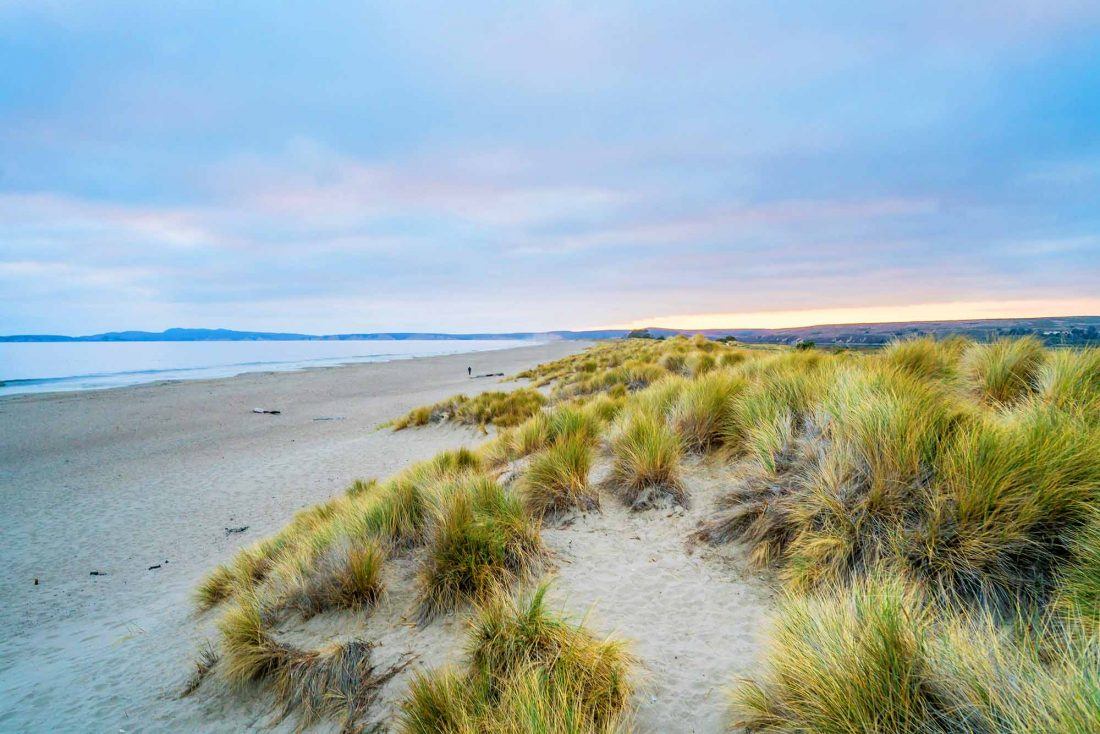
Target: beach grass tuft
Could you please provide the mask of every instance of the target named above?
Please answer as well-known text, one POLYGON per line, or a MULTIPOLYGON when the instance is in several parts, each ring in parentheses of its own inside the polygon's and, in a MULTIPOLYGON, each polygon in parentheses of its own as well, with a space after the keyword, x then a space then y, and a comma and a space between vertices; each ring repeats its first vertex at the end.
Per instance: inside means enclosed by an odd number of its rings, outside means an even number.
POLYGON ((588 478, 592 463, 592 448, 582 435, 572 434, 559 439, 548 448, 534 456, 524 472, 521 482, 521 493, 525 507, 533 516, 540 517, 572 509, 587 510, 599 509, 599 491, 589 483, 588 478))
POLYGON ((405 666, 401 663, 384 670, 376 670, 371 661, 374 644, 361 640, 351 640, 330 644, 316 650, 299 648, 277 640, 271 631, 270 610, 266 609, 262 600, 252 595, 240 596, 219 622, 222 645, 221 674, 230 686, 238 688, 257 683, 267 684, 281 710, 280 718, 297 716, 299 731, 326 717, 343 719, 345 730, 353 730, 367 713, 381 686, 405 666))
POLYGON ((464 602, 481 600, 498 589, 526 576, 536 568, 543 554, 539 522, 526 512, 518 495, 486 477, 477 477, 454 483, 441 492, 433 509, 432 531, 427 543, 426 554, 419 577, 421 619, 429 619, 464 602))
POLYGON ((1046 354, 1042 344, 1032 337, 1017 339, 1002 339, 986 344, 973 344, 962 354, 960 368, 963 381, 972 394, 981 400, 998 405, 1007 405, 1036 390, 1039 373, 1045 360, 1046 354))
POLYGON ((405 415, 390 422, 393 430, 398 431, 413 427, 419 427, 434 423, 451 422, 482 427, 491 426, 508 427, 517 425, 538 412, 547 400, 539 391, 528 388, 521 388, 510 392, 496 391, 481 393, 471 398, 460 394, 434 405, 417 407, 405 415))
POLYGON ((681 477, 682 450, 680 440, 660 417, 647 409, 625 415, 615 430, 611 440, 612 464, 612 483, 623 499, 633 509, 640 510, 658 506, 670 502, 684 505, 687 500, 681 477))
POLYGON ((463 669, 447 668, 418 675, 411 684, 399 716, 399 730, 404 734, 470 733, 516 734, 535 731, 550 734, 590 734, 614 732, 627 709, 632 690, 629 672, 634 661, 619 642, 597 640, 582 628, 547 610, 544 584, 528 597, 519 600, 508 594, 493 595, 480 604, 469 634, 466 663, 463 669))
POLYGON ((673 431, 678 434, 686 451, 696 453, 704 453, 720 446, 723 438, 723 428, 728 424, 734 398, 745 386, 745 381, 732 373, 716 370, 693 381, 682 390, 677 401, 669 410, 669 422, 673 431))
POLYGON ((1081 734, 1100 726, 1100 682, 1094 672, 1100 659, 1100 638, 1019 624, 1007 627, 980 610, 953 615, 929 603, 919 587, 901 577, 872 574, 846 587, 836 587, 814 597, 789 597, 781 602, 772 632, 766 671, 754 681, 741 681, 735 690, 736 725, 750 731, 783 732, 939 734, 1058 732, 1081 734))
POLYGON ((194 667, 179 695, 180 698, 184 698, 194 693, 202 684, 214 669, 220 659, 220 653, 212 641, 205 640, 199 648, 194 661, 194 667))

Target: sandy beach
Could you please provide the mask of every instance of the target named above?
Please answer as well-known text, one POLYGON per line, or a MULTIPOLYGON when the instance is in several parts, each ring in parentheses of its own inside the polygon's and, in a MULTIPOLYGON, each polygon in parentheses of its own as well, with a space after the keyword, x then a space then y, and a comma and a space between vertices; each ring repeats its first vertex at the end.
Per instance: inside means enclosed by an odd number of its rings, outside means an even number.
POLYGON ((0 507, 3 569, 0 584, 0 731, 234 731, 251 726, 249 720, 203 720, 195 702, 174 698, 200 638, 189 595, 200 577, 239 548, 281 528, 295 511, 338 493, 356 478, 382 477, 440 450, 481 440, 474 431, 445 428, 395 433, 375 427, 410 408, 458 393, 512 388, 496 379, 468 379, 465 371, 511 373, 583 348, 582 342, 560 342, 526 348, 286 373, 258 373, 211 381, 177 382, 90 392, 0 398, 0 507), (254 415, 256 407, 282 410, 280 415, 254 415), (227 526, 249 528, 227 536, 227 526))

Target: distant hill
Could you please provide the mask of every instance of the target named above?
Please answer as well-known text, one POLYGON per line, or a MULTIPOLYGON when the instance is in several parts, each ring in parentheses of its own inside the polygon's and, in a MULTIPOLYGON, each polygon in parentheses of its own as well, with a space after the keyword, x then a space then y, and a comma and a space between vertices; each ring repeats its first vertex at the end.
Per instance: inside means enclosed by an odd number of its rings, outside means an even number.
MULTIPOLYGON (((874 346, 882 345, 896 339, 923 336, 945 337, 952 335, 959 335, 982 341, 1000 337, 1034 335, 1049 345, 1083 345, 1100 343, 1100 316, 1073 316, 1069 317, 1049 317, 915 322, 869 323, 822 325, 783 329, 711 329, 685 333, 702 333, 713 338, 731 336, 740 341, 752 343, 782 343, 791 344, 806 341, 829 345, 874 346)), ((668 336, 683 332, 667 329, 648 329, 654 336, 668 336)))
MULTIPOLYGON (((749 343, 795 343, 809 341, 824 345, 877 346, 895 339, 926 335, 941 337, 957 334, 980 340, 1009 336, 1035 335, 1049 345, 1080 345, 1100 343, 1100 316, 1057 317, 824 325, 784 329, 727 329, 681 330, 654 328, 643 330, 656 337, 701 333, 712 338, 729 337, 749 343)), ((293 333, 239 331, 224 329, 198 329, 172 328, 162 332, 122 331, 83 336, 39 335, 0 336, 0 342, 140 342, 357 340, 369 341, 432 340, 517 340, 530 339, 553 340, 594 340, 625 337, 629 332, 624 329, 576 331, 563 330, 543 332, 477 333, 393 332, 316 335, 293 333)))

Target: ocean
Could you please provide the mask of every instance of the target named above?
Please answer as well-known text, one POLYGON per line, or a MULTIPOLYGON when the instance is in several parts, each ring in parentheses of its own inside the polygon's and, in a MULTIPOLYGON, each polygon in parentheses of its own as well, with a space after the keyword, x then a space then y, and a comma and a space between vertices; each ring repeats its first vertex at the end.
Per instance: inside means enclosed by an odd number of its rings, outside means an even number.
POLYGON ((536 344, 527 340, 460 340, 350 341, 245 341, 0 343, 0 396, 16 394, 99 389, 170 380, 208 379, 262 371, 287 371, 352 363, 375 362, 492 350, 536 344))

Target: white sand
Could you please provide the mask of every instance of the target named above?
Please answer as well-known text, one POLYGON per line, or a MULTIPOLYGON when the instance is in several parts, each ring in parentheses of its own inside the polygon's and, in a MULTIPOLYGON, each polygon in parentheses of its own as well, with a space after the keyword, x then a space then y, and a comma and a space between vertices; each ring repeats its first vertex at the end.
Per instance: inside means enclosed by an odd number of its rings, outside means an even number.
POLYGON ((727 730, 730 689, 735 679, 753 674, 771 600, 769 586, 744 571, 743 557, 734 546, 719 550, 697 545, 690 553, 685 542, 700 519, 712 511, 714 499, 728 481, 731 473, 690 461, 685 483, 690 501, 689 509, 630 511, 605 493, 602 499, 602 511, 578 516, 568 527, 543 529, 544 540, 557 554, 559 569, 551 591, 559 607, 570 610, 594 631, 628 640, 642 665, 644 678, 634 700, 634 722, 639 733, 716 734, 727 730))
MULTIPOLYGON (((396 432, 374 430, 378 424, 413 407, 455 394, 516 386, 466 378, 465 369, 510 373, 582 348, 576 343, 290 373, 248 374, 229 379, 131 387, 107 391, 0 399, 0 544, 3 562, 0 586, 0 731, 192 731, 211 732, 270 731, 271 703, 263 694, 239 695, 208 684, 188 699, 176 698, 199 643, 211 634, 215 613, 195 617, 189 595, 203 574, 246 544, 277 531, 295 511, 341 492, 354 478, 385 476, 438 451, 483 440, 472 430, 437 428, 396 432), (253 415, 252 407, 279 408, 280 416, 253 415), (249 531, 227 537, 224 528, 242 525, 249 531)), ((637 730, 643 732, 723 732, 727 689, 734 675, 750 674, 769 595, 763 583, 742 574, 737 557, 709 550, 688 554, 683 542, 723 481, 717 470, 697 466, 688 485, 695 504, 687 513, 629 513, 605 497, 605 511, 545 529, 544 538, 555 554, 554 602, 587 617, 590 628, 629 639, 647 674, 635 702, 637 730)), ((374 659, 382 665, 416 654, 419 667, 460 660, 464 614, 448 616, 424 628, 412 624, 411 562, 402 560, 388 568, 390 595, 368 618, 329 614, 279 630, 289 641, 315 645, 327 639, 360 636, 381 642, 374 659)), ((376 715, 386 720, 407 682, 411 669, 386 685, 376 715)), ((275 731, 293 731, 293 722, 282 722, 275 731)))
POLYGON ((411 408, 458 393, 514 387, 493 379, 468 379, 465 371, 511 373, 586 346, 574 342, 500 351, 284 373, 254 373, 226 379, 128 387, 108 391, 0 398, 0 620, 0 731, 232 731, 241 729, 241 721, 195 723, 194 704, 169 700, 199 640, 188 597, 200 577, 240 547, 278 530, 296 510, 339 493, 357 477, 385 476, 445 448, 478 441, 472 431, 375 431, 376 425, 411 408), (252 414, 254 406, 282 409, 278 416, 252 414), (246 533, 226 537, 225 527, 248 525, 246 533))

